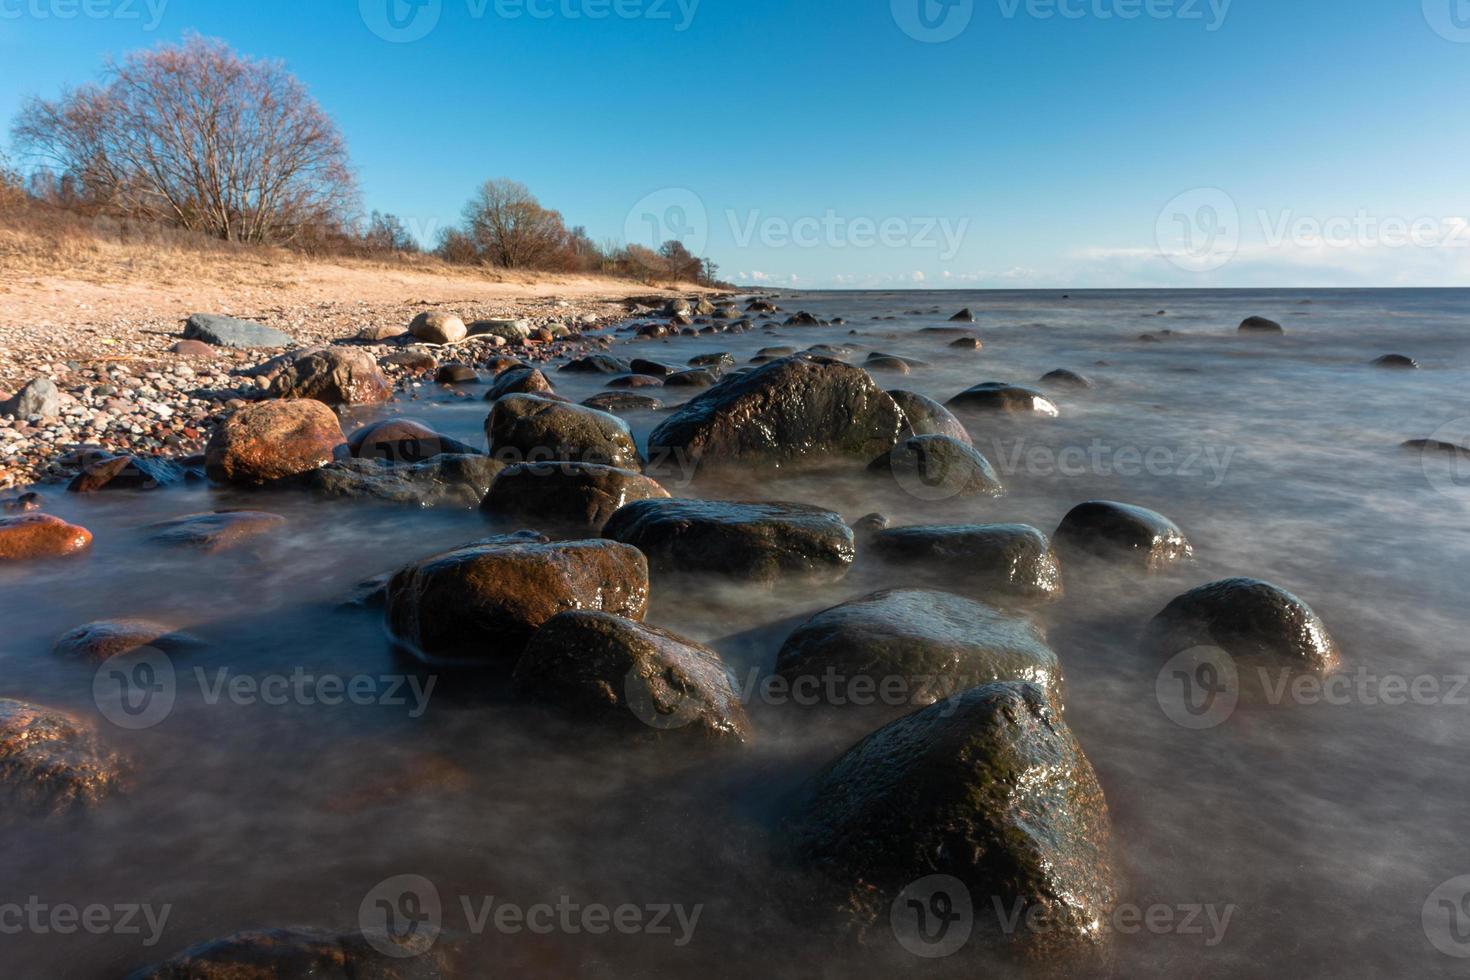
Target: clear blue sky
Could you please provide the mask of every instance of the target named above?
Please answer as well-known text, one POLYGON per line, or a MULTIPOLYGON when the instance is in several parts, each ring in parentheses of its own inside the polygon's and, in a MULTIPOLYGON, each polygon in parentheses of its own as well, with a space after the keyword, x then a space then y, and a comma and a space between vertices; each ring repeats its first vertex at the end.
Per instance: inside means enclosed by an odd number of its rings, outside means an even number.
POLYGON ((1470 233, 1457 220, 1470 212, 1470 129, 1459 106, 1470 87, 1470 17, 1454 20, 1454 0, 1028 0, 651 0, 0 0, 0 116, 9 124, 22 97, 93 78, 104 58, 199 31, 253 55, 283 59, 341 124, 358 169, 366 207, 396 212, 425 237, 455 218, 477 182, 514 176, 598 240, 652 234, 643 216, 695 240, 728 277, 809 286, 1453 285, 1470 283, 1470 233))

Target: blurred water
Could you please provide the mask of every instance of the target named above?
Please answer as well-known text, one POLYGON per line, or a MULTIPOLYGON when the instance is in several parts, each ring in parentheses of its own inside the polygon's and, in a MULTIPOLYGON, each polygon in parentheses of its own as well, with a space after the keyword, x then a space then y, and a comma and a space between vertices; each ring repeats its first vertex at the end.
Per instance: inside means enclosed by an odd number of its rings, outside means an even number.
MULTIPOLYGON (((1120 935, 1118 976, 1463 976, 1465 963, 1435 950, 1420 913, 1439 883, 1470 872, 1463 836, 1469 690, 1452 703, 1244 706, 1220 728, 1193 732, 1170 723, 1154 696, 1158 664, 1137 650, 1137 631, 1176 593, 1230 574, 1267 578, 1309 601, 1329 625, 1354 673, 1451 678, 1469 673, 1464 585, 1470 558, 1470 488, 1447 481, 1445 463, 1399 447, 1470 415, 1470 294, 1455 290, 1240 292, 813 293, 782 296, 782 308, 847 319, 846 324, 619 344, 616 352, 681 365, 700 352, 731 351, 742 364, 762 346, 848 343, 927 362, 908 375, 876 378, 942 400, 981 380, 1032 383, 1056 367, 1086 374, 1092 389, 1047 388, 1060 419, 970 419, 974 442, 998 467, 1010 493, 999 500, 923 501, 863 471, 674 492, 821 503, 853 519, 877 509, 897 523, 1028 521, 1050 533, 1071 505, 1099 496, 1153 507, 1176 519, 1197 546, 1198 562, 1159 577, 1074 580, 1064 600, 1037 613, 1067 671, 1067 717, 1097 769, 1112 808, 1129 902, 1237 907, 1223 941, 1208 947, 1200 935, 1120 935), (968 305, 982 351, 952 350, 947 317, 968 305), (1285 337, 1238 336, 1235 326, 1252 313, 1281 321, 1285 337), (1395 351, 1418 359, 1416 373, 1373 368, 1372 359, 1395 351)), ((506 936, 474 940, 476 977, 507 970, 565 976, 958 975, 976 970, 969 958, 879 960, 794 927, 781 902, 798 885, 771 846, 782 795, 872 727, 871 718, 810 716, 779 705, 752 705, 758 739, 747 749, 706 757, 603 737, 514 704, 492 682, 441 675, 420 717, 407 705, 209 703, 191 670, 260 678, 293 673, 431 678, 390 651, 375 612, 337 608, 359 580, 488 532, 478 513, 415 513, 295 497, 197 489, 79 499, 48 492, 48 509, 94 530, 94 551, 66 564, 0 568, 0 694, 75 710, 134 761, 131 791, 86 818, 44 822, 18 816, 0 837, 1 901, 172 904, 162 941, 146 950, 137 936, 0 934, 6 976, 105 978, 239 928, 303 924, 352 929, 363 895, 391 874, 426 875, 445 898, 447 927, 465 929, 457 897, 705 906, 691 943, 677 947, 668 936, 506 936), (183 662, 176 706, 160 725, 132 732, 101 718, 92 698, 93 668, 48 653, 57 635, 85 621, 124 614, 169 618, 212 642, 183 662), (160 550, 138 528, 151 521, 225 506, 272 510, 289 518, 290 532, 223 556, 160 550)), ((910 583, 860 560, 847 582, 818 589, 656 590, 648 619, 719 647, 742 680, 769 666, 792 619, 878 588, 910 583)), ((412 404, 391 407, 480 444, 486 403, 426 385, 412 404)), ((601 390, 603 378, 560 373, 553 380, 574 401, 601 390)), ((627 416, 644 441, 661 412, 627 416)))

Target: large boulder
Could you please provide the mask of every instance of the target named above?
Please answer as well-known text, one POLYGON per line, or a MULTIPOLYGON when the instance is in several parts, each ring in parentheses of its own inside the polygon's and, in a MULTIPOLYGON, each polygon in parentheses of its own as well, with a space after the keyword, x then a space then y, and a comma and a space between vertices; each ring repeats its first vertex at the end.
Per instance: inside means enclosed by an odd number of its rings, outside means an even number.
POLYGON ((87 529, 67 522, 54 516, 36 513, 23 514, 0 518, 0 561, 29 560, 72 556, 84 551, 91 545, 92 535, 87 529))
POLYGON ((902 489, 921 499, 932 500, 959 497, 988 496, 997 497, 1005 494, 1004 486, 988 459, 971 446, 945 435, 918 435, 904 440, 868 466, 871 471, 890 474, 902 489))
POLYGON ((1077 553, 1110 560, 1121 560, 1150 572, 1193 557, 1193 548, 1181 529, 1164 515, 1138 506, 1108 501, 1088 501, 1076 506, 1066 515, 1053 536, 1054 546, 1064 559, 1077 553))
POLYGON ((532 395, 515 394, 504 397, 496 402, 484 425, 491 455, 508 462, 571 461, 591 462, 627 469, 642 470, 642 461, 628 425, 617 417, 600 411, 532 395))
POLYGON ((293 360, 274 378, 268 391, 269 397, 285 399, 311 399, 331 405, 372 404, 388 400, 392 395, 392 387, 380 371, 374 358, 364 350, 334 347, 316 350, 293 360))
POLYGON ((347 441, 350 453, 354 458, 379 459, 394 462, 418 463, 442 454, 474 455, 480 453, 478 449, 435 431, 422 422, 407 418, 393 418, 367 425, 351 434, 347 441))
POLYGON ((312 929, 278 929, 243 932, 189 948, 165 962, 132 972, 126 980, 448 980, 452 975, 442 949, 427 949, 439 936, 429 929, 409 931, 405 939, 390 931, 360 931, 338 934, 312 929))
POLYGON ((656 572, 713 575, 770 584, 789 578, 832 582, 844 576, 855 555, 854 534, 838 514, 810 505, 772 502, 747 503, 688 499, 655 499, 631 503, 614 514, 604 527, 603 536, 640 548, 656 572))
POLYGON ((50 378, 40 377, 30 381, 14 397, 0 401, 0 415, 12 415, 19 419, 37 417, 50 418, 60 416, 62 409, 59 389, 50 378))
POLYGON ((378 458, 360 458, 335 462, 297 477, 300 486, 324 497, 424 508, 448 508, 471 509, 477 506, 505 464, 480 453, 459 454, 442 453, 416 463, 397 463, 378 458))
POLYGON ((553 392, 554 387, 540 370, 533 367, 524 366, 508 369, 496 375, 489 387, 485 396, 486 400, 494 401, 509 394, 540 394, 553 392))
POLYGON ((900 389, 887 391, 902 411, 908 423, 905 433, 913 435, 943 435, 972 446, 972 438, 963 423, 952 413, 938 402, 918 393, 900 389))
POLYGON ((169 654, 186 652, 203 644, 201 640, 172 626, 138 618, 122 618, 88 623, 68 631, 58 639, 52 651, 58 655, 83 660, 99 662, 120 654, 132 653, 151 648, 169 654))
POLYGON ((285 347, 295 342, 289 335, 256 322, 225 316, 203 313, 197 313, 190 316, 185 325, 184 338, 201 341, 211 345, 245 349, 285 347))
POLYGON ((934 950, 936 922, 915 917, 915 908, 945 913, 973 908, 973 931, 956 932, 955 953, 961 946, 981 963, 998 952, 1037 962, 1091 952, 1107 940, 1109 912, 1118 892, 1113 867, 1111 820, 1101 787, 1080 745, 1044 692, 1032 683, 1005 682, 980 686, 901 718, 865 738, 811 781, 785 825, 791 851, 827 885, 818 905, 876 943, 894 935, 904 946, 934 950), (1005 929, 1010 916, 1018 914, 1022 928, 1005 929), (922 890, 929 882, 950 887, 922 890))
POLYGON ((57 710, 7 698, 0 698, 0 798, 13 805, 3 808, 11 812, 16 805, 57 813, 94 806, 120 788, 121 777, 117 757, 101 748, 91 727, 73 716, 57 710))
POLYGON ((687 460, 702 467, 747 467, 753 464, 776 467, 817 462, 844 457, 870 461, 896 445, 905 420, 896 403, 862 369, 834 359, 799 356, 773 361, 745 374, 731 375, 715 387, 697 396, 652 432, 648 443, 651 458, 687 460))
POLYGON ((106 490, 150 490, 175 484, 183 480, 185 473, 183 467, 173 461, 157 457, 141 456, 105 456, 89 461, 67 487, 68 491, 76 493, 91 493, 106 490))
POLYGON ((678 732, 690 737, 739 741, 749 737, 750 725, 735 686, 718 653, 675 633, 602 612, 580 610, 563 613, 546 622, 532 637, 514 672, 514 687, 524 695, 553 704, 587 718, 632 730, 678 732))
POLYGON ((886 704, 926 705, 978 685, 996 681, 1026 681, 1040 686, 1060 705, 1061 672, 1058 659, 1039 630, 1026 619, 1006 615, 987 605, 946 592, 923 590, 890 590, 852 600, 817 614, 791 633, 778 653, 776 671, 796 690, 803 683, 821 690, 823 678, 836 678, 844 695, 852 695, 854 679, 870 680, 886 704), (890 687, 894 696, 880 693, 890 687))
POLYGON ((467 337, 467 328, 460 318, 451 314, 435 311, 426 311, 417 315, 410 323, 408 331, 414 338, 423 342, 442 345, 459 343, 467 337))
POLYGON ((574 609, 598 610, 641 621, 648 602, 648 562, 637 549, 608 540, 550 543, 494 543, 468 547, 411 564, 395 574, 388 584, 386 613, 389 630, 399 643, 426 661, 500 666, 511 670, 534 631, 558 613, 574 609))
POLYGON ((211 554, 229 550, 263 535, 267 535, 285 526, 287 520, 280 515, 255 511, 223 511, 188 515, 148 526, 149 540, 159 544, 196 549, 211 554))
POLYGON ((1257 333, 1280 334, 1284 333, 1284 329, 1280 323, 1261 316, 1249 316, 1239 325, 1239 331, 1246 333, 1257 333))
POLYGON ((945 525, 890 528, 874 534, 870 546, 876 556, 889 563, 914 568, 933 581, 990 598, 1045 600, 1061 597, 1062 579, 1059 563, 1045 534, 1028 525, 1001 524, 997 525, 945 525))
POLYGON ((1150 623, 1145 633, 1145 645, 1157 656, 1167 659, 1196 648, 1207 647, 1221 649, 1240 665, 1328 674, 1340 665, 1338 648, 1322 620, 1302 599, 1272 584, 1251 578, 1233 578, 1204 585, 1174 599, 1150 623))
POLYGON ((634 471, 590 463, 570 462, 521 463, 507 467, 498 474, 481 504, 481 510, 488 514, 539 524, 570 528, 598 534, 610 517, 623 506, 633 501, 669 497, 669 493, 654 480, 634 471))
POLYGON ((263 401, 240 409, 215 429, 206 448, 206 471, 215 482, 257 485, 296 476, 350 455, 336 415, 323 403, 313 400, 263 401))
POLYGON ((974 386, 951 398, 947 404, 952 407, 975 411, 987 411, 1011 414, 1032 414, 1055 418, 1059 413, 1057 406, 1040 391, 1031 387, 995 382, 986 382, 974 386))

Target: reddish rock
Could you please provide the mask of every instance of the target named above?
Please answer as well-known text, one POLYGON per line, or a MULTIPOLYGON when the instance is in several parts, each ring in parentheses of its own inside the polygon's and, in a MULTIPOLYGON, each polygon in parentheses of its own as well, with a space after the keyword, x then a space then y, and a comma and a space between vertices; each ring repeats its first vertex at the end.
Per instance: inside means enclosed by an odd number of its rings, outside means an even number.
POLYGON ((54 813, 93 806, 118 789, 121 780, 116 757, 100 748, 90 727, 70 715, 49 708, 0 697, 0 794, 54 813))
POLYGON ((197 340, 181 340, 169 348, 170 352, 192 358, 207 358, 212 359, 217 356, 218 352, 215 348, 208 344, 197 340))
POLYGON ((221 483, 261 484, 294 476, 316 469, 335 459, 348 458, 349 452, 337 418, 330 408, 318 401, 302 399, 264 402, 242 408, 223 422, 215 431, 206 449, 206 468, 210 478, 221 483))
POLYGON ((436 432, 424 423, 408 418, 396 418, 368 425, 354 432, 348 439, 348 445, 353 458, 383 459, 396 462, 420 462, 442 454, 477 454, 480 450, 436 432))
POLYGON ((168 654, 202 644, 199 639, 169 626, 146 620, 120 619, 93 622, 75 628, 62 635, 54 646, 53 652, 59 655, 97 661, 105 660, 116 655, 153 647, 168 654))
POLYGON ((271 398, 311 399, 331 405, 380 403, 392 396, 392 389, 370 354, 360 350, 330 347, 308 353, 289 362, 274 378, 268 392, 271 398))
POLYGON ((0 518, 0 560, 22 560, 69 556, 87 549, 92 541, 92 534, 84 528, 70 524, 54 516, 41 514, 26 514, 19 516, 0 518))

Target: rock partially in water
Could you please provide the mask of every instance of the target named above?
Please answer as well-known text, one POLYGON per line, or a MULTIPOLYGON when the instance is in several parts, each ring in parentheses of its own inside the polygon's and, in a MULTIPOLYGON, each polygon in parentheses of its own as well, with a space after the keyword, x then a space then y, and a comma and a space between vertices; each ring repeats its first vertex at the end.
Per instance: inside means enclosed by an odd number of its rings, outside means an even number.
POLYGON ((515 687, 522 695, 551 703, 588 719, 634 731, 660 731, 700 739, 744 741, 750 734, 750 724, 735 686, 718 652, 669 631, 601 612, 572 610, 550 619, 533 635, 514 672, 515 687))
POLYGON ((53 652, 61 656, 100 662, 119 654, 136 652, 150 647, 168 654, 183 653, 204 646, 201 639, 171 626, 143 619, 122 618, 92 622, 76 627, 62 635, 54 645, 53 652))
POLYGON ((889 518, 884 514, 877 512, 872 512, 852 522, 850 526, 858 536, 869 535, 888 528, 890 524, 889 518))
POLYGON ((508 369, 496 375, 485 396, 485 400, 494 401, 511 394, 540 394, 553 392, 554 388, 551 383, 539 369, 528 366, 508 369))
POLYGON ((285 347, 295 342, 289 335, 255 322, 230 317, 204 313, 197 313, 190 316, 185 326, 184 339, 203 341, 211 345, 243 349, 285 347))
POLYGON ((483 454, 452 454, 446 453, 415 463, 397 463, 382 459, 369 458, 340 461, 301 476, 297 479, 301 486, 321 496, 422 508, 448 508, 473 509, 477 506, 505 464, 483 454))
POLYGON ((576 609, 602 610, 629 619, 642 620, 648 601, 648 562, 638 549, 609 540, 539 543, 497 543, 473 546, 433 557, 408 566, 396 573, 388 585, 386 614, 390 631, 399 643, 425 661, 496 666, 511 670, 535 630, 558 613, 576 609))
POLYGON ((572 461, 598 463, 625 469, 642 470, 642 461, 628 425, 616 416, 585 407, 558 402, 534 395, 514 394, 497 400, 485 424, 491 455, 506 462, 572 461))
POLYGON ((401 417, 370 424, 354 432, 348 439, 349 451, 354 458, 379 459, 391 462, 422 462, 442 454, 470 455, 482 454, 478 449, 439 433, 418 420, 401 417))
POLYGON ((572 462, 514 464, 500 472, 479 506, 484 513, 536 523, 598 533, 615 512, 630 502, 669 497, 668 492, 655 481, 637 472, 596 464, 572 462))
POLYGON ((590 397, 581 402, 583 406, 606 412, 627 411, 655 411, 663 408, 663 402, 656 397, 626 392, 605 392, 590 397))
POLYGON ((717 371, 734 367, 736 363, 734 356, 728 352, 712 352, 692 356, 687 362, 688 366, 698 368, 710 368, 717 371))
POLYGON ((871 681, 881 704, 891 707, 902 704, 926 705, 987 682, 1024 681, 1039 685, 1060 705, 1061 670, 1057 657, 1040 631, 1024 618, 1006 615, 987 605, 946 592, 926 590, 890 590, 853 600, 816 614, 787 638, 777 657, 776 672, 797 690, 800 683, 823 691, 822 678, 835 677, 845 705, 855 701, 852 682, 859 678, 871 681))
POLYGON ((87 529, 67 522, 54 516, 37 513, 22 513, 17 515, 0 518, 0 561, 32 560, 73 556, 84 551, 92 544, 92 535, 87 529))
POLYGON ((280 399, 311 399, 330 405, 374 404, 388 400, 392 394, 392 387, 380 371, 374 358, 364 350, 328 346, 289 361, 271 383, 268 396, 280 399))
POLYGON ((870 546, 875 555, 888 563, 915 567, 937 582, 991 599, 1052 600, 1062 594, 1062 578, 1059 564, 1046 535, 1032 526, 1016 524, 986 525, 938 525, 891 528, 875 535, 870 546))
POLYGON ((932 500, 979 496, 1002 496, 1006 490, 988 459, 968 444, 945 435, 922 435, 909 438, 870 464, 869 470, 891 475, 900 487, 921 499, 932 500))
POLYGON ((1164 515, 1138 506, 1108 501, 1089 501, 1076 506, 1065 516, 1054 536, 1055 549, 1065 558, 1072 554, 1084 554, 1111 560, 1121 560, 1151 572, 1193 557, 1193 548, 1180 528, 1164 515))
POLYGON ((977 319, 970 309, 965 308, 949 318, 951 322, 976 322, 977 319))
MULTIPOLYGON (((1109 911, 1118 894, 1113 867, 1111 819, 1101 787, 1080 745, 1042 689, 1019 681, 980 686, 897 720, 864 739, 811 781, 786 825, 789 844, 799 860, 831 886, 820 904, 873 942, 890 942, 890 909, 907 908, 905 896, 912 885, 935 874, 953 877, 968 891, 975 929, 964 948, 978 956, 998 950, 1030 961, 1046 961, 1092 951, 1107 941, 1109 911), (1007 930, 997 910, 1022 916, 1020 929, 1007 930)), ((926 894, 913 894, 914 907, 940 914, 949 911, 926 894)), ((908 936, 908 943, 934 942, 934 921, 920 921, 929 934, 908 936)), ((913 928, 913 917, 891 921, 913 928)))
POLYGON ((1324 623, 1305 602, 1281 588, 1253 578, 1233 578, 1204 585, 1176 598, 1150 622, 1145 634, 1145 645, 1158 656, 1168 658, 1200 646, 1224 649, 1237 663, 1268 668, 1285 668, 1326 675, 1340 666, 1339 652, 1324 623))
POLYGON ((311 929, 275 929, 244 932, 189 948, 164 963, 134 971, 126 980, 452 980, 442 949, 427 949, 438 935, 418 930, 405 939, 386 932, 357 932, 337 934, 311 929))
POLYGON ((258 485, 292 477, 350 455, 336 415, 326 405, 314 400, 263 401, 241 408, 216 428, 206 448, 206 469, 210 478, 216 482, 258 485))
POLYGON ((466 338, 468 331, 463 321, 457 316, 437 311, 426 311, 417 315, 409 324, 408 331, 414 338, 423 342, 442 345, 458 343, 466 338))
POLYGON ((606 382, 606 387, 617 389, 627 389, 661 387, 664 385, 664 379, 650 375, 640 374, 631 374, 612 378, 606 382))
POLYGON ((972 439, 963 423, 952 413, 938 402, 915 392, 899 389, 887 391, 903 412, 908 422, 906 433, 912 435, 944 435, 967 445, 972 445, 972 439))
POLYGON ((1042 376, 1040 382, 1082 389, 1092 388, 1092 382, 1083 375, 1068 369, 1055 369, 1042 376))
POLYGON ((1271 333, 1280 334, 1285 332, 1280 323, 1260 316, 1251 316, 1242 321, 1239 327, 1239 332, 1271 333))
POLYGON ((95 806, 121 788, 121 775, 117 757, 101 747, 91 726, 64 712, 12 699, 0 698, 0 797, 13 803, 4 810, 15 810, 15 805, 56 814, 95 806))
POLYGON ((870 355, 865 362, 864 368, 869 371, 882 371, 904 375, 910 374, 910 366, 904 359, 889 355, 870 355))
POLYGON ((716 387, 697 396, 657 428, 649 438, 650 454, 659 459, 677 459, 703 468, 808 465, 840 458, 855 458, 867 463, 896 445, 905 420, 896 403, 861 369, 833 359, 798 356, 775 361, 743 375, 732 375, 716 387))
POLYGON ((629 363, 632 373, 662 378, 676 372, 679 369, 660 362, 642 358, 635 358, 629 363))
POLYGON ((1420 367, 1419 363, 1414 359, 1405 355, 1397 354, 1388 354, 1377 358, 1373 363, 1376 367, 1395 369, 1415 370, 1420 367))
POLYGON ((973 410, 993 411, 1014 414, 1033 414, 1055 418, 1060 414, 1057 406, 1040 391, 1030 387, 997 382, 987 382, 976 385, 953 397, 947 402, 947 406, 973 410))
POLYGON ((1470 457, 1470 447, 1465 446, 1441 440, 1427 439, 1415 439, 1402 442, 1402 448, 1425 452, 1470 457))
POLYGON ((956 349, 973 350, 978 350, 983 348, 983 344, 978 338, 972 337, 961 337, 951 342, 949 347, 956 349))
POLYGON ((400 367, 412 374, 422 374, 436 370, 438 363, 437 358, 427 351, 420 349, 411 349, 395 352, 381 359, 383 364, 400 367))
POLYGON ((844 576, 855 555, 854 534, 838 514, 810 505, 772 502, 748 503, 686 499, 656 499, 632 503, 617 511, 604 527, 603 536, 635 546, 647 555, 654 572, 711 575, 769 584, 784 580, 834 581, 844 576))
POLYGON ((172 485, 182 481, 185 475, 184 468, 168 459, 145 456, 107 456, 89 461, 67 487, 68 491, 76 493, 91 493, 106 490, 150 490, 172 485))
POLYGON ((672 373, 662 380, 667 387, 685 387, 708 388, 718 383, 720 377, 712 371, 707 369, 692 369, 672 373))
POLYGON ((478 372, 470 365, 459 363, 453 363, 440 366, 435 375, 435 382, 444 385, 454 385, 478 383, 480 379, 478 372))
POLYGON ((212 554, 229 550, 260 536, 283 528, 287 522, 283 516, 259 511, 222 511, 190 515, 149 525, 149 539, 160 544, 193 548, 212 554))
POLYGON ((631 366, 626 360, 605 354, 592 354, 570 361, 562 366, 560 370, 571 373, 627 374, 632 372, 631 366))

